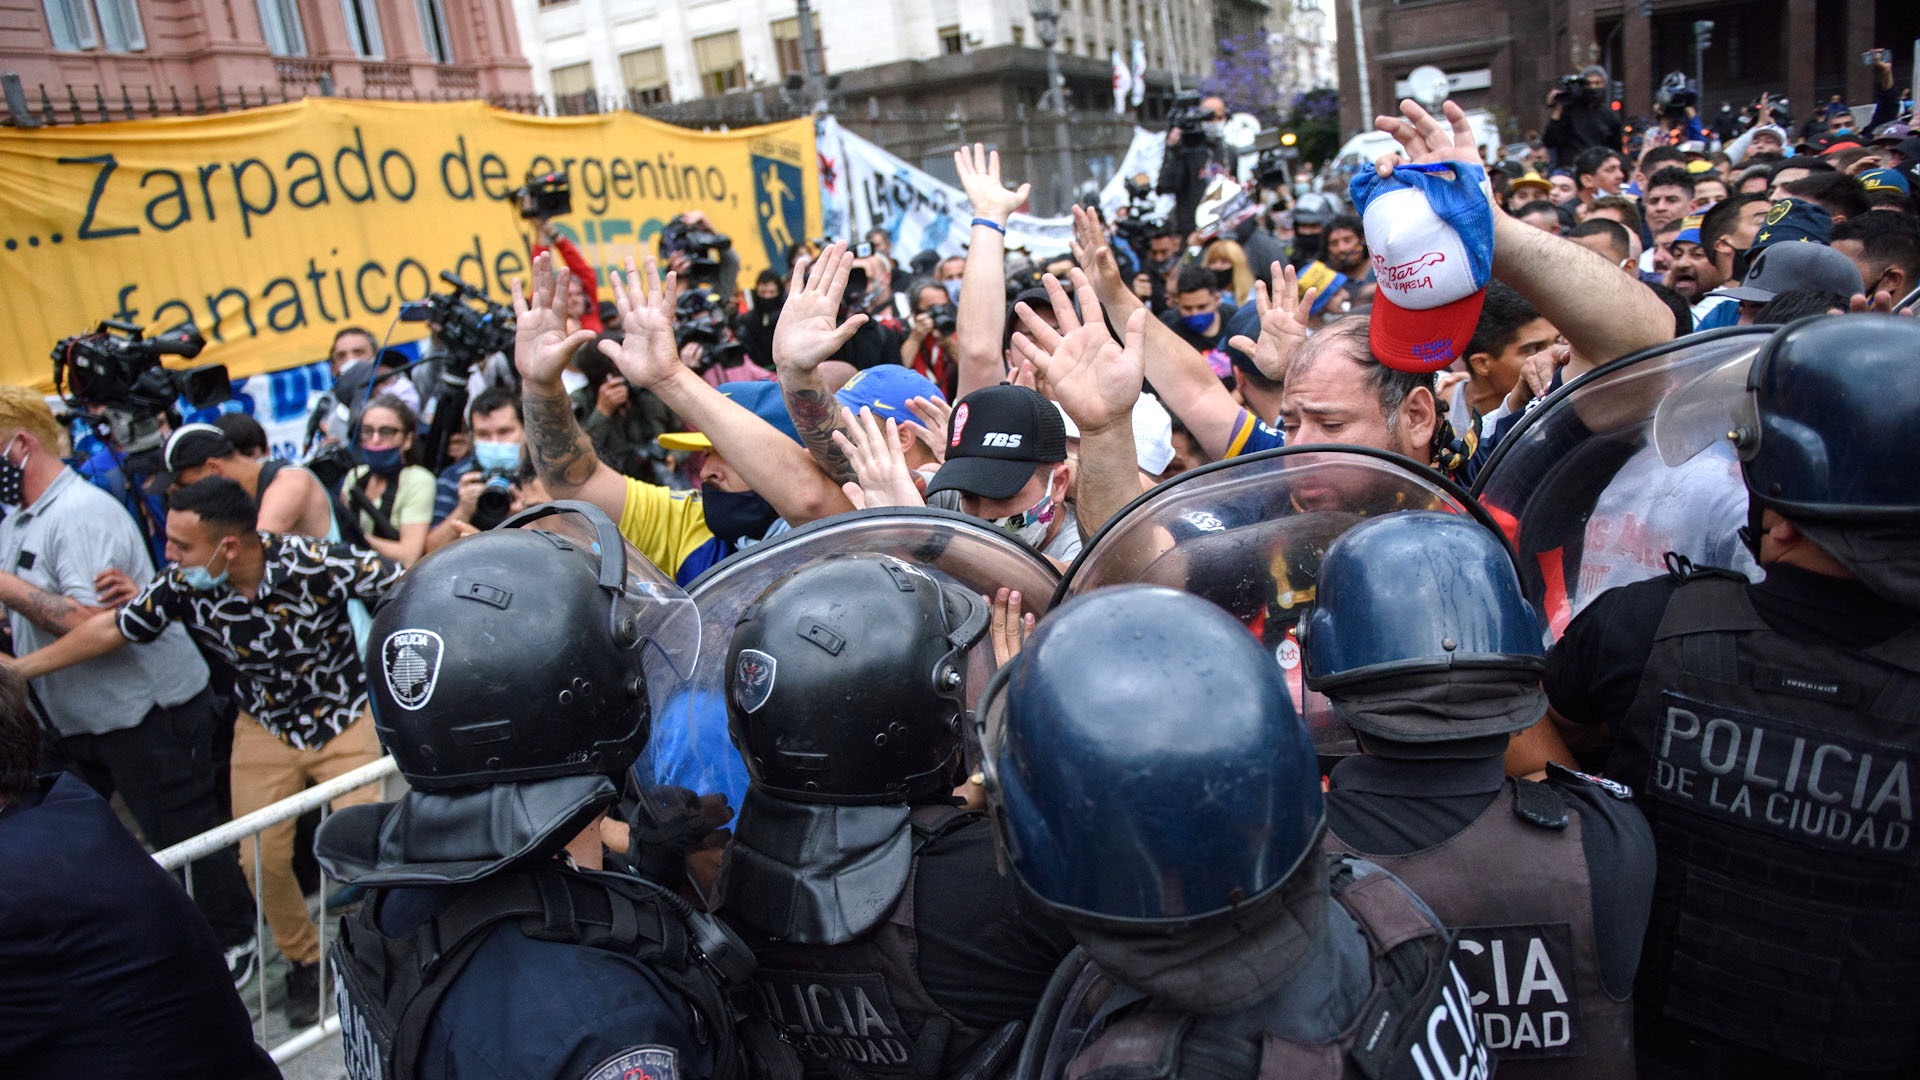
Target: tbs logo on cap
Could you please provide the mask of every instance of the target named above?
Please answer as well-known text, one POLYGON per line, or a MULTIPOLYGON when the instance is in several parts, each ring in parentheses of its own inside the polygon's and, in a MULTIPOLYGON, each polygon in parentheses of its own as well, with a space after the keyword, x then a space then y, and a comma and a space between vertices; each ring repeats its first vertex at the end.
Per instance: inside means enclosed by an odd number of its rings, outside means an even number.
POLYGON ((1492 213, 1485 190, 1485 169, 1470 162, 1400 166, 1386 179, 1367 169, 1354 177, 1349 188, 1354 204, 1360 211, 1378 285, 1369 324, 1370 346, 1376 358, 1388 367, 1411 372, 1431 372, 1445 367, 1463 354, 1477 324, 1492 266, 1492 213), (1437 174, 1451 170, 1452 179, 1437 174))

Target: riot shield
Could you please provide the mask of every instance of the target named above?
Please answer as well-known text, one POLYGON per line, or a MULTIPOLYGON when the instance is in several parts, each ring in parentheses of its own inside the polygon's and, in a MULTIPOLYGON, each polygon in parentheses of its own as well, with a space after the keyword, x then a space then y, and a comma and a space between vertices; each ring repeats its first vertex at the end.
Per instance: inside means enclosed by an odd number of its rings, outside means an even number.
POLYGON ((1554 638, 1600 591, 1665 574, 1669 551, 1698 564, 1726 567, 1759 579, 1759 569, 1737 536, 1746 521, 1747 497, 1733 448, 1724 438, 1669 438, 1665 454, 1653 439, 1655 413, 1680 409, 1689 431, 1728 413, 1744 386, 1744 371, 1773 331, 1771 327, 1735 327, 1680 339, 1619 359, 1567 384, 1529 412, 1504 439, 1474 484, 1473 493, 1498 522, 1518 551, 1522 583, 1554 638))
MULTIPOLYGON (((928 508, 885 508, 841 514, 817 521, 735 555, 699 576, 687 590, 700 614, 701 652, 685 691, 658 711, 652 737, 633 769, 642 792, 656 788, 680 789, 697 794, 724 793, 736 809, 748 785, 745 767, 730 740, 725 702, 725 662, 735 626, 745 609, 776 580, 811 563, 833 555, 863 553, 891 555, 924 568, 945 583, 956 584, 989 598, 1002 586, 1022 592, 1024 609, 1040 616, 1050 605, 1060 576, 1043 556, 992 526, 962 514, 928 508)), ((991 646, 984 640, 971 653, 967 667, 969 709, 994 669, 991 646)))
POLYGON ((1204 597, 1240 619, 1273 652, 1323 758, 1354 753, 1353 735, 1320 694, 1306 689, 1294 626, 1314 601, 1320 559, 1329 545, 1348 528, 1365 518, 1402 510, 1440 510, 1468 514, 1493 529, 1493 521, 1454 484, 1436 472, 1396 454, 1357 446, 1298 446, 1230 459, 1179 475, 1148 492, 1107 523, 1069 567, 1054 602, 1104 586, 1135 581, 1163 585, 1204 597))

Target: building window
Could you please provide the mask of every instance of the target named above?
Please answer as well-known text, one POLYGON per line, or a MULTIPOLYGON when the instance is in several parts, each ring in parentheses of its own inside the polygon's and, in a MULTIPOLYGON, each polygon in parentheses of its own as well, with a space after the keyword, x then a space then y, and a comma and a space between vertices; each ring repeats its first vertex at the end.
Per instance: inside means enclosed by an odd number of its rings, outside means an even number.
POLYGON ((1098 45, 1096 41, 1090 40, 1087 44, 1087 55, 1090 57, 1098 57, 1098 45))
POLYGON ((745 70, 737 32, 726 32, 693 39, 692 43, 696 67, 703 93, 717 95, 742 88, 745 84, 745 70))
POLYGON ((1061 51, 1068 55, 1076 54, 1077 48, 1076 40, 1072 35, 1068 35, 1061 39, 1062 47, 1061 51))
POLYGON ((1024 46, 1025 42, 1025 32, 1024 27, 1018 26, 1011 27, 1011 41, 1014 46, 1024 46))
POLYGON ((302 57, 307 55, 307 48, 296 0, 256 0, 266 42, 272 55, 302 57))
POLYGON ((557 6, 573 2, 573 0, 538 0, 538 7, 543 8, 557 6))
POLYGON ((385 55, 377 12, 372 0, 341 0, 349 38, 356 55, 363 58, 380 59, 385 55))
POLYGON ((550 69, 549 75, 554 101, 555 113, 562 115, 577 115, 597 112, 598 104, 594 90, 594 80, 591 64, 584 62, 550 69))
POLYGON ((85 0, 42 0, 55 49, 74 50, 101 48, 113 52, 143 51, 146 47, 141 20, 134 0, 95 0, 91 5, 85 0))
POLYGON ((623 79, 627 89, 630 107, 636 109, 667 104, 672 101, 663 48, 653 47, 623 54, 620 58, 623 79))
MULTIPOLYGON (((806 70, 798 16, 772 21, 770 27, 776 54, 778 58, 782 77, 793 74, 804 74, 806 70)), ((817 13, 812 14, 814 36, 821 44, 823 55, 825 50, 824 42, 820 37, 820 27, 817 13)))
POLYGON ((961 28, 955 25, 941 27, 937 32, 939 37, 942 55, 958 55, 964 52, 964 40, 961 28))
POLYGON ((454 59, 451 37, 441 0, 415 0, 425 45, 430 57, 439 63, 451 63, 454 59))

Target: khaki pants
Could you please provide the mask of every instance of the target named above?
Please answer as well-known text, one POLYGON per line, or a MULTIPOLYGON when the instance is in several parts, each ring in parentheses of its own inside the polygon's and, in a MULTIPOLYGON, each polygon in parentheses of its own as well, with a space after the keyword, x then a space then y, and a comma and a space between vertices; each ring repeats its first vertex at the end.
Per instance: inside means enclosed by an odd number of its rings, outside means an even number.
MULTIPOLYGON (((232 812, 236 818, 296 794, 307 788, 379 759, 383 755, 370 716, 367 712, 322 747, 310 750, 295 749, 270 732, 252 716, 241 711, 236 721, 231 764, 232 812)), ((242 871, 255 886, 262 913, 280 952, 291 962, 312 963, 320 959, 319 938, 291 866, 297 820, 289 819, 263 829, 259 835, 260 868, 255 879, 253 842, 243 839, 239 845, 242 871)), ((348 792, 332 801, 331 809, 379 801, 380 787, 377 783, 348 792)))

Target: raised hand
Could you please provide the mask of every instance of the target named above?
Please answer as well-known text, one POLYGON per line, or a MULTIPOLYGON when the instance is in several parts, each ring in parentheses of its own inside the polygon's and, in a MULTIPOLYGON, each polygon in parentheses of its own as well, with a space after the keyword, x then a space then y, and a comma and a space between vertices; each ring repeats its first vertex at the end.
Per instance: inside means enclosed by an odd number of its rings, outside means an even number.
POLYGON ((1081 430, 1082 437, 1102 431, 1130 415, 1144 383, 1144 308, 1130 313, 1125 331, 1126 347, 1114 342, 1099 314, 1100 309, 1085 274, 1076 267, 1069 273, 1084 311, 1091 314, 1085 323, 1081 323, 1058 280, 1049 274, 1045 280, 1060 330, 1050 355, 1024 333, 1015 336, 1015 347, 1045 380, 1055 400, 1081 430))
POLYGON ((843 324, 837 320, 847 282, 856 259, 844 243, 835 243, 822 252, 818 260, 803 259, 795 266, 793 283, 776 326, 771 349, 778 369, 809 373, 838 353, 869 318, 864 314, 851 314, 843 324))
POLYGON ((1257 342, 1242 335, 1235 335, 1228 345, 1247 354, 1264 376, 1276 382, 1284 381, 1286 369, 1292 357, 1308 337, 1307 322, 1320 289, 1310 288, 1304 296, 1298 295, 1297 278, 1294 268, 1275 261, 1272 265, 1274 279, 1278 284, 1270 300, 1266 283, 1256 281, 1254 290, 1257 309, 1260 315, 1260 334, 1257 342))
POLYGON ((977 142, 971 148, 963 147, 954 154, 955 166, 974 215, 1004 224, 1012 214, 1027 201, 1031 185, 1022 183, 1017 190, 1008 190, 1002 182, 1000 162, 997 151, 989 152, 977 142))
POLYGON ((916 437, 926 444, 937 462, 944 463, 949 431, 949 419, 953 410, 952 404, 941 398, 913 397, 906 402, 908 409, 917 419, 918 423, 908 422, 916 437))
POLYGON ((512 302, 516 317, 514 360, 516 368, 524 381, 543 389, 558 388, 561 382, 561 374, 576 349, 595 336, 591 330, 581 329, 571 334, 567 333, 565 307, 567 271, 552 258, 551 252, 543 252, 534 258, 530 275, 533 285, 532 298, 525 296, 520 278, 515 277, 511 284, 512 302))
POLYGON ((991 601, 990 637, 996 667, 1003 666, 1015 657, 1021 650, 1027 637, 1032 633, 1035 622, 1034 613, 1022 613, 1022 593, 1002 587, 998 589, 991 601))
POLYGON ((1483 165, 1483 160, 1463 111, 1452 101, 1444 102, 1442 111, 1447 123, 1441 122, 1412 100, 1401 100, 1400 107, 1402 117, 1376 117, 1376 128, 1392 135, 1401 145, 1404 155, 1385 154, 1376 161, 1377 174, 1383 177, 1390 175, 1394 165, 1405 161, 1417 164, 1456 162, 1483 165))
POLYGON ((1095 291, 1102 303, 1110 305, 1122 302, 1132 294, 1119 268, 1106 233, 1097 217, 1089 209, 1076 205, 1071 208, 1074 235, 1070 241, 1071 254, 1078 265, 1087 268, 1095 291))
POLYGON ((648 390, 684 369, 674 337, 677 277, 670 271, 663 282, 658 278, 657 261, 651 254, 646 258, 644 274, 636 269, 635 260, 628 256, 625 274, 614 272, 611 284, 624 335, 623 342, 603 341, 598 348, 611 359, 632 386, 648 390))
POLYGON ((857 417, 843 407, 844 427, 831 433, 833 440, 852 465, 857 480, 842 485, 842 490, 856 507, 864 509, 887 506, 919 506, 924 504, 899 444, 897 422, 889 417, 883 431, 869 408, 863 407, 857 417))

